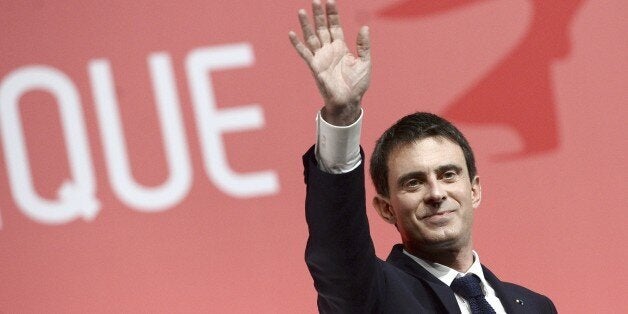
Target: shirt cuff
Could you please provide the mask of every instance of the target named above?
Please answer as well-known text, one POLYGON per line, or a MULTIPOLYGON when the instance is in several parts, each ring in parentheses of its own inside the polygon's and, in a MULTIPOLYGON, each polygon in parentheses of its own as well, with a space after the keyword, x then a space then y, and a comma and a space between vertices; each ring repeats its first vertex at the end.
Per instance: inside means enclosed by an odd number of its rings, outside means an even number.
POLYGON ((328 173, 337 174, 349 172, 358 167, 362 162, 359 145, 360 141, 363 110, 361 109, 359 118, 352 124, 348 126, 337 126, 330 124, 323 119, 320 110, 317 115, 317 128, 316 157, 319 167, 319 169, 328 173))

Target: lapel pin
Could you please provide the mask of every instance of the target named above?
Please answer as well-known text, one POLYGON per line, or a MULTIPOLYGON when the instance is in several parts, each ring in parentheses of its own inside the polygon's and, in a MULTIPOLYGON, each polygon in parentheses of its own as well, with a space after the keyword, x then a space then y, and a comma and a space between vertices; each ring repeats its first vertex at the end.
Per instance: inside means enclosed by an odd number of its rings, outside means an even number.
POLYGON ((521 300, 520 299, 516 299, 515 302, 520 305, 523 306, 524 304, 525 303, 521 300))

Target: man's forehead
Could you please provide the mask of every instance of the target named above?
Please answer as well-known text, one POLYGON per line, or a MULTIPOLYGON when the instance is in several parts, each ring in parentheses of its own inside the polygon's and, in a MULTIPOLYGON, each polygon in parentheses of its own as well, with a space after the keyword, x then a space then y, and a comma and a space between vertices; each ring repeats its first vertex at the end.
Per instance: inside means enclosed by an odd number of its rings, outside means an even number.
POLYGON ((433 136, 419 139, 412 142, 401 144, 391 151, 388 161, 389 172, 403 171, 410 167, 437 167, 449 164, 455 164, 466 170, 466 162, 462 148, 455 142, 445 137, 439 136, 433 136))

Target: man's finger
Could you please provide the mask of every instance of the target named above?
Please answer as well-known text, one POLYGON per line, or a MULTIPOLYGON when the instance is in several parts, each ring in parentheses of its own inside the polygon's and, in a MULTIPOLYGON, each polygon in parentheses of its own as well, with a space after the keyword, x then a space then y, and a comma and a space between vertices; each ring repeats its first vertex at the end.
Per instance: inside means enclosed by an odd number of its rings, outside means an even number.
POLYGON ((296 34, 292 31, 289 32, 289 37, 292 44, 295 48, 298 53, 306 62, 311 69, 312 58, 313 60, 313 55, 311 51, 297 38, 296 34))
POLYGON ((310 23, 306 11, 303 9, 299 9, 298 14, 299 20, 303 34, 304 39, 312 53, 321 48, 321 43, 319 39, 315 34, 310 23))
POLYGON ((332 40, 344 40, 344 35, 340 23, 338 11, 336 5, 335 0, 328 0, 326 4, 327 19, 332 40))
POLYGON ((320 0, 313 0, 312 4, 312 8, 314 16, 314 20, 317 34, 320 40, 321 44, 331 43, 331 37, 327 23, 325 13, 321 4, 320 0))
POLYGON ((357 51, 358 55, 362 61, 370 61, 370 39, 369 30, 368 26, 363 26, 360 30, 358 34, 357 41, 357 51))

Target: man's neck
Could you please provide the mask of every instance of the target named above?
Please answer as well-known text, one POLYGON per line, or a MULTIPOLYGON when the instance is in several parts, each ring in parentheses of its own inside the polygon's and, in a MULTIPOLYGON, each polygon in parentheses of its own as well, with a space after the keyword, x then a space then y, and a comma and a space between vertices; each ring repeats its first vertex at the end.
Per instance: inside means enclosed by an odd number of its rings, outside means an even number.
POLYGON ((473 263, 472 245, 468 244, 462 248, 450 248, 442 249, 444 248, 429 250, 410 250, 406 245, 405 249, 407 252, 428 262, 437 263, 447 266, 459 272, 464 273, 470 268, 473 263))

